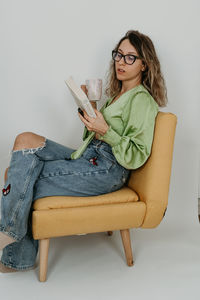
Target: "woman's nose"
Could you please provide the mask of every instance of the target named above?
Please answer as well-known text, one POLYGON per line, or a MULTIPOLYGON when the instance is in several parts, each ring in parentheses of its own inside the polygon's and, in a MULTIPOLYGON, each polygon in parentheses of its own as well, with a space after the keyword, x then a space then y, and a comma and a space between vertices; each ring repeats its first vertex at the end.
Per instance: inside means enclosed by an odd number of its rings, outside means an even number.
POLYGON ((120 61, 117 63, 120 65, 125 65, 124 57, 122 57, 120 61))

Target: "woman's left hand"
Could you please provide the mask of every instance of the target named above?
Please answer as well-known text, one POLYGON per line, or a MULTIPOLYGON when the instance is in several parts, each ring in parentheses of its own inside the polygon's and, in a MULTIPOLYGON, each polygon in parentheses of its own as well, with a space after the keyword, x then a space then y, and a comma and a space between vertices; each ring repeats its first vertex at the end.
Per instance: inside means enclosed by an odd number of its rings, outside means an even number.
POLYGON ((88 131, 93 131, 100 134, 100 135, 104 135, 107 131, 109 127, 104 118, 101 112, 94 108, 95 113, 97 118, 89 117, 85 110, 83 110, 84 114, 84 118, 80 113, 78 113, 81 120, 85 125, 87 127, 88 131))

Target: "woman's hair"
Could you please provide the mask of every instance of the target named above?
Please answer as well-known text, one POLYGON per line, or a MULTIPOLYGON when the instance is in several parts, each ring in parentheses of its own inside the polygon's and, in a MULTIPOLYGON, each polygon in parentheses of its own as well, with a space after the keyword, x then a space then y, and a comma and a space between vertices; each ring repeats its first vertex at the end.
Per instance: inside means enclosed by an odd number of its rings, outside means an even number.
MULTIPOLYGON (((121 39, 116 46, 114 50, 118 50, 119 47, 123 40, 128 39, 130 43, 134 46, 137 51, 139 56, 142 60, 145 66, 145 70, 142 73, 142 84, 148 91, 152 96, 159 106, 162 107, 166 106, 167 102, 167 92, 164 79, 161 70, 160 63, 157 56, 153 43, 149 37, 139 32, 140 31, 129 30, 121 39)), ((116 75, 115 66, 115 62, 112 60, 110 64, 110 67, 108 71, 107 78, 107 82, 105 92, 108 97, 112 97, 118 95, 121 90, 122 86, 122 81, 118 80, 116 75)))

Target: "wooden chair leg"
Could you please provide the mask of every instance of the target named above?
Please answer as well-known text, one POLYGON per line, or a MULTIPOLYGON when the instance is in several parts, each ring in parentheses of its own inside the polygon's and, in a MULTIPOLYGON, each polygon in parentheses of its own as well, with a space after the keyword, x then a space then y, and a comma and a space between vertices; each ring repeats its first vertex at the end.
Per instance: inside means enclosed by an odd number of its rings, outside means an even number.
POLYGON ((39 279, 42 282, 46 281, 47 270, 48 264, 48 257, 49 243, 49 239, 42 239, 44 240, 40 240, 39 243, 40 260, 40 264, 39 279))
POLYGON ((133 262, 133 258, 131 246, 130 233, 129 229, 124 229, 126 230, 120 230, 122 240, 123 244, 126 257, 127 263, 128 266, 132 266, 134 264, 133 262))

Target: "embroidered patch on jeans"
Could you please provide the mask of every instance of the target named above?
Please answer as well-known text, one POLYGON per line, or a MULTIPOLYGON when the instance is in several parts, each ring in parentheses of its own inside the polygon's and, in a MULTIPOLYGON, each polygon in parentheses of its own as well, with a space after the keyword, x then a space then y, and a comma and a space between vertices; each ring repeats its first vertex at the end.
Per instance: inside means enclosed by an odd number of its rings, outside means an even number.
POLYGON ((97 157, 94 157, 89 160, 92 164, 97 166, 98 165, 96 161, 97 159, 97 157))
POLYGON ((8 188, 3 189, 2 192, 4 196, 7 196, 9 193, 11 188, 11 184, 10 184, 6 187, 8 188))

